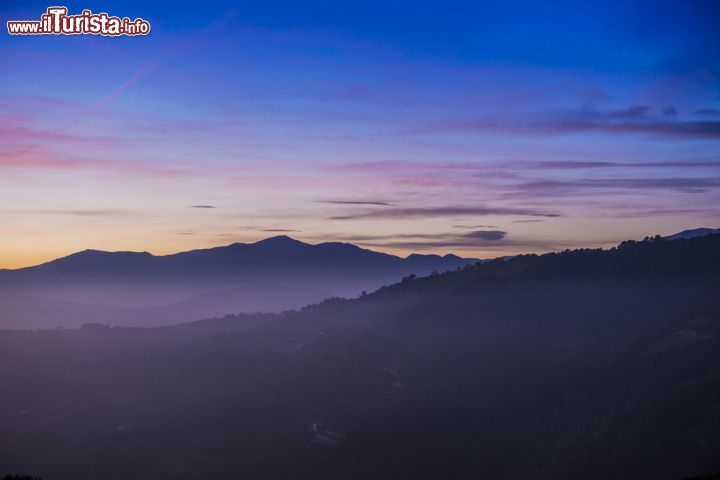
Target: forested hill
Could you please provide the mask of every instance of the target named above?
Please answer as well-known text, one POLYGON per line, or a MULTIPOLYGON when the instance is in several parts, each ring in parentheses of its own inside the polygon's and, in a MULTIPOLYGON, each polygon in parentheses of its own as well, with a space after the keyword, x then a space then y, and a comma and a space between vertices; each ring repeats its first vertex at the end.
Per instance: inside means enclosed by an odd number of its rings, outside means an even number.
MULTIPOLYGON (((450 291, 466 292, 473 290, 477 293, 482 293, 482 288, 496 288, 534 284, 539 286, 568 282, 603 282, 609 286, 632 282, 665 283, 679 281, 720 281, 720 233, 690 239, 666 240, 661 237, 649 238, 642 241, 626 241, 611 249, 581 249, 538 255, 530 254, 468 265, 460 269, 426 277, 407 276, 402 282, 381 288, 376 292, 358 300, 368 302, 374 299, 396 299, 416 297, 420 300, 426 301, 436 295, 446 294, 450 291)), ((349 308, 357 302, 350 300, 342 304, 349 308)), ((338 304, 337 300, 329 303, 338 304)))
POLYGON ((628 242, 613 250, 582 250, 537 256, 528 255, 422 278, 411 278, 353 300, 335 299, 287 313, 230 316, 165 328, 131 329, 94 326, 78 330, 0 333, 0 385, 11 395, 0 395, 0 469, 58 479, 92 478, 121 479, 240 477, 250 479, 460 479, 537 480, 678 479, 720 470, 720 235, 685 240, 628 242))

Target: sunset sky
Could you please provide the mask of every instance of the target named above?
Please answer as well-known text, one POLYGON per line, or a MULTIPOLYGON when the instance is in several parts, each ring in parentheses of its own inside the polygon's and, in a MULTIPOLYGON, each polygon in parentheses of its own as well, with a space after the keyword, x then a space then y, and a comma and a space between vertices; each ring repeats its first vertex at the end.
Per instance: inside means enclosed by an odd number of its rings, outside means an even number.
POLYGON ((100 2, 88 0, 65 2, 72 15, 83 9, 148 20, 153 28, 149 37, 49 36, 9 36, 5 27, 6 20, 37 20, 52 3, 2 1, 0 15, 0 268, 19 268, 88 248, 163 253, 252 241, 282 233, 307 242, 344 241, 393 254, 446 253, 483 257, 591 246, 610 246, 622 240, 704 226, 720 228, 720 6, 715 2, 545 2, 295 2, 100 2))

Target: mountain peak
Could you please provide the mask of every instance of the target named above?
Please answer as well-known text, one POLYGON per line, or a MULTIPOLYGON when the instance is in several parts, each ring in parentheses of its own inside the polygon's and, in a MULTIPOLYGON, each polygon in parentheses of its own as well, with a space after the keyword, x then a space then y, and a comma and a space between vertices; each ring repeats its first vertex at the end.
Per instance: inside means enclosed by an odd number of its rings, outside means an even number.
POLYGON ((152 254, 146 251, 110 251, 95 249, 86 249, 70 255, 68 256, 107 256, 111 255, 116 256, 152 256, 152 254))
POLYGON ((284 246, 290 246, 309 245, 286 235, 276 235, 278 236, 269 237, 265 239, 257 241, 252 245, 284 246))

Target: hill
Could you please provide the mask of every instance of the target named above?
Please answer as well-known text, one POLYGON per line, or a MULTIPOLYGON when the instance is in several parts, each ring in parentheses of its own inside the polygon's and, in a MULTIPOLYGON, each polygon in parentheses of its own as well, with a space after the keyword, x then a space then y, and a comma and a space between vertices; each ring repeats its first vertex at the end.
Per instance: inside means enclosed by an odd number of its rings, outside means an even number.
POLYGON ((720 233, 720 229, 714 228, 697 228, 695 229, 685 230, 681 232, 665 237, 665 238, 669 240, 686 239, 702 236, 720 233))
POLYGON ((577 250, 544 255, 525 255, 422 278, 412 277, 352 300, 333 299, 283 314, 237 315, 157 329, 117 329, 95 326, 73 331, 0 332, 0 382, 11 395, 0 396, 0 441, 4 470, 27 472, 49 478, 188 478, 232 476, 254 479, 320 478, 375 479, 534 479, 682 478, 720 470, 720 250, 720 234, 683 240, 623 243, 611 250, 577 250))

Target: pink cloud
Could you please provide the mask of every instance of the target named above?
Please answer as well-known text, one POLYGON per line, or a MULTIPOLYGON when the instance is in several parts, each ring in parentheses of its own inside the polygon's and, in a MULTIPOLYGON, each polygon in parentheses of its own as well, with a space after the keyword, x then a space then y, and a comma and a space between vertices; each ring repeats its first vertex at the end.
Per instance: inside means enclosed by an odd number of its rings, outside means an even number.
POLYGON ((720 139, 720 121, 712 120, 686 120, 659 114, 646 105, 637 105, 622 109, 602 111, 590 109, 562 112, 548 112, 526 113, 519 116, 468 119, 454 119, 431 122, 425 125, 394 132, 397 136, 412 136, 451 132, 464 133, 491 133, 496 132, 521 135, 534 134, 565 134, 585 132, 595 132, 609 134, 637 134, 657 137, 676 138, 720 139))

